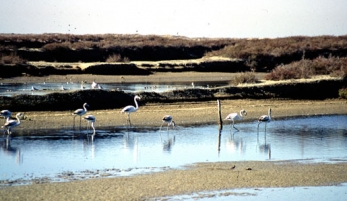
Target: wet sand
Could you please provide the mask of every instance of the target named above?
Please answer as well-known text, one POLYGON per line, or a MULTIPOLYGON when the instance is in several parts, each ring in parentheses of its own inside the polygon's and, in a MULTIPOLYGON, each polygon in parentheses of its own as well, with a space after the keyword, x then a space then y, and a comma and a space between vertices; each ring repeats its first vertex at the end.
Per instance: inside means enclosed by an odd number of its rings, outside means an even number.
POLYGON ((347 162, 332 164, 319 164, 299 163, 295 161, 273 162, 258 162, 249 161, 245 162, 236 162, 206 163, 196 164, 184 170, 169 170, 164 172, 125 177, 98 179, 60 183, 56 183, 36 184, 24 186, 8 187, 0 190, 0 194, 1 200, 147 200, 151 198, 174 195, 187 194, 209 190, 223 190, 237 188, 281 187, 298 186, 304 186, 335 185, 347 181, 347 162))
MULTIPOLYGON (((185 194, 206 190, 213 190, 239 188, 302 186, 334 185, 347 181, 347 161, 341 161, 337 163, 321 164, 300 163, 296 161, 283 161, 279 162, 273 161, 259 162, 245 161, 243 162, 208 163, 195 164, 183 170, 170 170, 163 172, 125 177, 94 179, 70 182, 38 184, 10 187, 0 189, 0 200, 146 200, 150 198, 172 195, 185 194)), ((248 114, 244 121, 253 121, 255 127, 259 116, 267 113, 268 108, 272 108, 273 114, 273 122, 277 119, 298 116, 327 115, 334 114, 347 114, 347 101, 339 99, 312 101, 314 100, 222 100, 222 115, 224 119, 228 113, 246 109, 248 114)), ((148 104, 142 106, 140 101, 140 109, 135 113, 131 115, 131 120, 134 127, 160 127, 162 115, 168 114, 172 115, 178 126, 208 124, 217 124, 218 114, 216 101, 196 102, 188 102, 148 104)), ((26 118, 17 132, 34 129, 72 128, 72 111, 62 111, 46 112, 24 112, 26 118)), ((120 113, 121 108, 117 109, 92 111, 92 105, 88 113, 97 117, 96 129, 106 129, 111 127, 115 128, 126 125, 126 115, 120 113)), ((133 105, 133 103, 125 103, 124 107, 129 104, 133 105)), ((82 122, 85 126, 87 122, 82 122)))

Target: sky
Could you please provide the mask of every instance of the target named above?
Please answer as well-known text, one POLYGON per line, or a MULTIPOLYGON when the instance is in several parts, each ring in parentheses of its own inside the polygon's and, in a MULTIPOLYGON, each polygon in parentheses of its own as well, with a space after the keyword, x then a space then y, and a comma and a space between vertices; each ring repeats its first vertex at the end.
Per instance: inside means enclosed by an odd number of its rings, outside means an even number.
POLYGON ((0 5, 0 33, 32 34, 53 33, 84 34, 137 34, 174 35, 190 37, 227 38, 273 38, 293 36, 347 35, 347 0, 341 0, 146 0, 43 0, 1 0, 0 5))

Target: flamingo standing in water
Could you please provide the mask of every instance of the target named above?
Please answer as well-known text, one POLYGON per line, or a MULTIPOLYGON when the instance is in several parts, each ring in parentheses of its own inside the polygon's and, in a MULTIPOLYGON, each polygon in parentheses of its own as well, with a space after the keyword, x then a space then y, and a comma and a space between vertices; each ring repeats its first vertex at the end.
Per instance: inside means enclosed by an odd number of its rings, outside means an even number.
POLYGON ((263 115, 259 117, 258 122, 258 130, 259 128, 260 123, 264 122, 265 124, 265 130, 266 132, 266 127, 267 123, 271 121, 271 108, 269 108, 268 111, 268 115, 263 115))
POLYGON ((12 112, 8 110, 2 110, 0 113, 0 115, 4 117, 5 119, 5 121, 6 123, 11 116, 12 114, 12 112))
POLYGON ((84 116, 83 118, 88 121, 91 125, 92 128, 94 132, 93 131, 93 136, 94 136, 96 132, 95 129, 94 124, 96 120, 95 116, 91 115, 86 115, 88 116, 84 116))
POLYGON ((160 131, 164 123, 168 123, 167 130, 168 130, 171 125, 174 129, 175 125, 175 121, 173 121, 173 119, 171 115, 165 115, 162 119, 163 122, 160 128, 160 131))
POLYGON ((90 106, 86 103, 83 104, 83 109, 78 109, 74 111, 72 115, 74 115, 74 128, 75 126, 75 119, 77 115, 80 116, 80 128, 81 126, 81 121, 82 115, 86 114, 87 112, 86 106, 87 107, 88 107, 90 106))
POLYGON ((21 113, 17 113, 16 116, 17 120, 9 120, 9 119, 8 117, 6 123, 1 127, 7 130, 7 134, 9 135, 13 133, 12 132, 11 129, 20 125, 21 123, 20 118, 18 118, 22 115, 21 113))
POLYGON ((240 111, 239 115, 238 113, 231 113, 224 119, 226 120, 230 120, 232 123, 231 129, 234 128, 238 131, 240 130, 238 129, 234 126, 235 121, 238 120, 242 120, 244 116, 248 115, 247 114, 246 110, 240 110, 240 111))
POLYGON ((134 98, 135 106, 137 107, 135 107, 131 105, 129 105, 123 108, 121 112, 124 113, 128 113, 128 116, 127 123, 128 121, 131 126, 130 116, 130 113, 135 112, 139 109, 137 101, 137 99, 141 99, 137 94, 134 98))

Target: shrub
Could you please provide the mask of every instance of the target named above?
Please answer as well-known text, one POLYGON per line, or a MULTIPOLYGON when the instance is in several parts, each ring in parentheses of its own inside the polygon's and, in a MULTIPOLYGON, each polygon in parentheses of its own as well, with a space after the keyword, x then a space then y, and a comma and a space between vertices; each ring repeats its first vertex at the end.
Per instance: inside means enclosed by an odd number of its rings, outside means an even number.
POLYGON ((14 54, 10 54, 12 55, 0 55, 0 64, 25 64, 27 61, 18 56, 14 54))
POLYGON ((119 54, 113 54, 109 56, 106 60, 106 62, 130 62, 130 59, 127 57, 123 57, 119 54))
POLYGON ((246 72, 244 73, 238 73, 238 74, 234 76, 230 82, 231 84, 235 85, 249 83, 254 83, 258 82, 258 81, 256 77, 254 72, 246 72))
POLYGON ((278 66, 267 75, 266 74, 265 79, 272 80, 298 79, 303 78, 309 78, 315 75, 329 75, 344 78, 347 76, 347 58, 329 57, 330 58, 319 57, 313 60, 303 60, 295 62, 285 65, 278 66))
POLYGON ((347 99, 347 88, 343 88, 339 90, 339 97, 342 98, 347 99))

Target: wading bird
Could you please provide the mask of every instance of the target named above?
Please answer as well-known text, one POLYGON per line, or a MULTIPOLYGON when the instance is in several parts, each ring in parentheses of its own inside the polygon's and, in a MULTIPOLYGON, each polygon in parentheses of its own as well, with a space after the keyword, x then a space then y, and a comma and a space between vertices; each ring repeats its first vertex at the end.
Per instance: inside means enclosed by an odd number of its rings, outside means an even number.
POLYGON ((121 112, 124 113, 128 113, 127 123, 128 121, 131 126, 130 116, 130 113, 135 112, 139 109, 137 101, 137 99, 141 99, 137 94, 134 98, 135 106, 137 107, 131 106, 133 105, 129 105, 123 108, 121 112))
POLYGON ((5 123, 7 120, 8 119, 11 117, 12 113, 12 112, 8 110, 2 110, 0 113, 0 115, 4 117, 5 119, 5 123))
POLYGON ((97 84, 94 80, 91 85, 91 87, 92 89, 96 89, 98 84, 97 84))
POLYGON ((20 125, 21 123, 20 118, 18 118, 22 115, 21 113, 17 113, 16 116, 17 120, 11 120, 7 119, 6 123, 1 127, 4 128, 6 131, 7 129, 7 133, 8 135, 12 134, 12 133, 11 129, 20 125))
POLYGON ((240 110, 240 111, 239 115, 238 113, 231 113, 224 119, 227 120, 228 120, 232 122, 231 130, 233 128, 234 128, 238 131, 240 130, 238 129, 234 126, 235 121, 238 120, 242 120, 244 116, 248 115, 247 114, 246 110, 240 110))
POLYGON ((269 108, 268 113, 268 115, 263 115, 259 117, 258 122, 258 130, 259 128, 260 123, 264 122, 265 124, 265 130, 266 132, 266 127, 267 123, 271 121, 271 108, 269 108))
POLYGON ((73 114, 71 115, 74 115, 74 125, 73 125, 75 128, 75 119, 77 115, 80 116, 80 128, 81 126, 81 118, 82 118, 81 116, 87 113, 87 111, 86 107, 88 107, 90 106, 86 103, 83 104, 83 109, 79 109, 75 110, 73 114))
POLYGON ((174 129, 175 125, 175 121, 174 123, 172 116, 168 115, 165 115, 162 119, 163 122, 160 128, 160 131, 164 123, 168 123, 167 130, 168 130, 171 125, 174 129))
POLYGON ((89 122, 93 130, 93 136, 94 136, 96 132, 95 129, 94 124, 96 120, 95 116, 91 115, 88 115, 83 117, 83 118, 88 121, 88 124, 89 122))
POLYGON ((31 87, 31 91, 37 91, 38 89, 33 86, 31 87))

